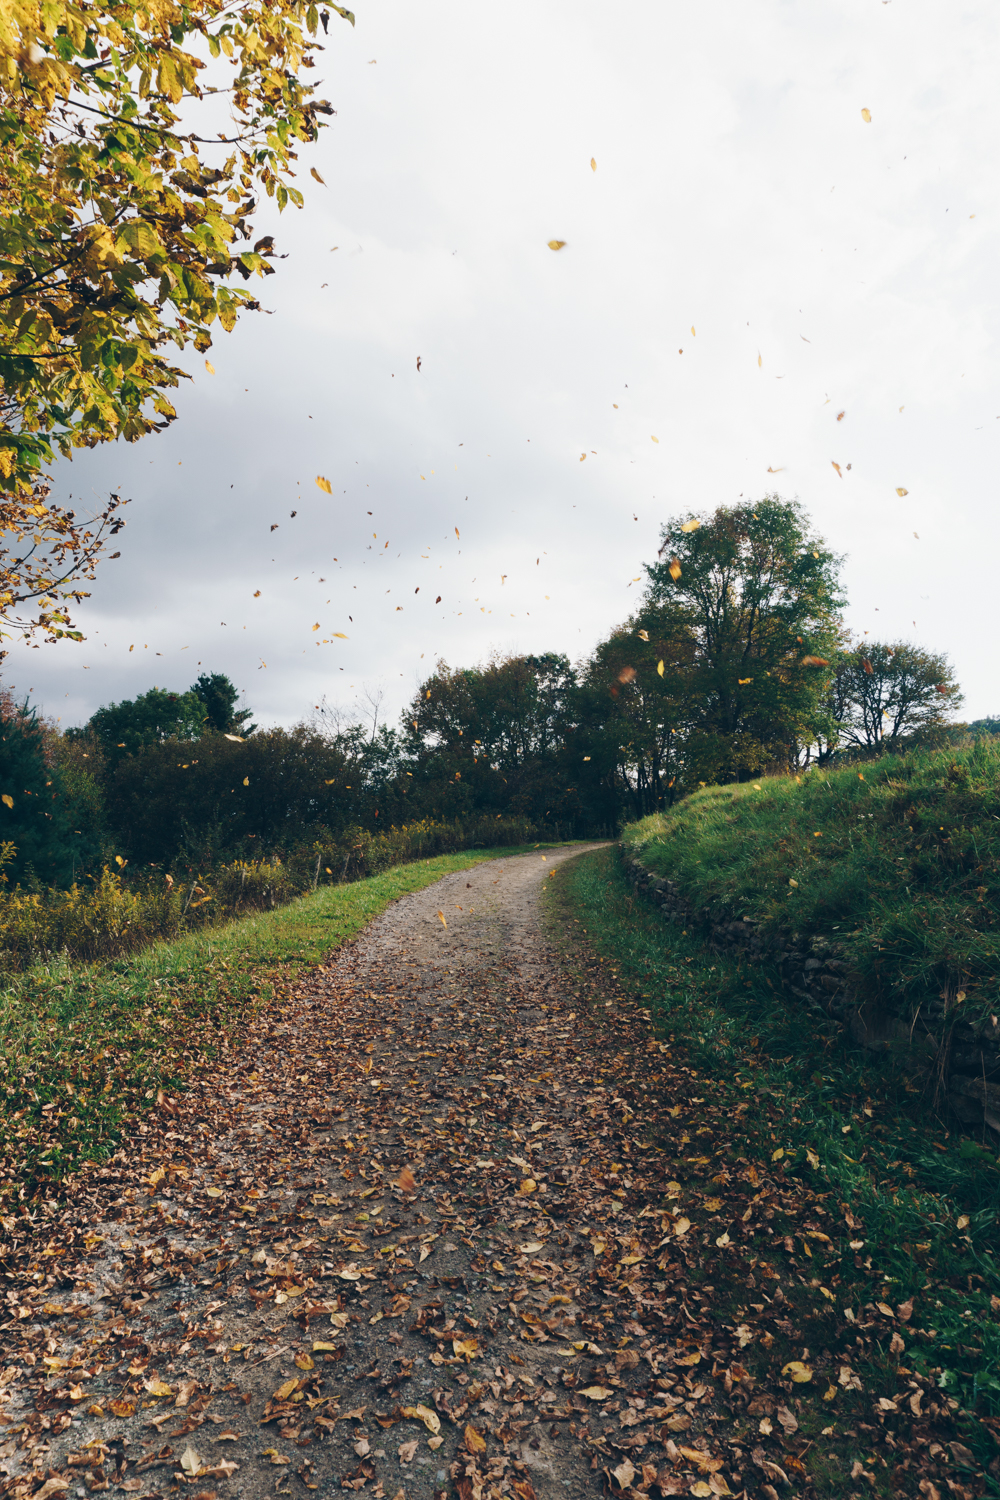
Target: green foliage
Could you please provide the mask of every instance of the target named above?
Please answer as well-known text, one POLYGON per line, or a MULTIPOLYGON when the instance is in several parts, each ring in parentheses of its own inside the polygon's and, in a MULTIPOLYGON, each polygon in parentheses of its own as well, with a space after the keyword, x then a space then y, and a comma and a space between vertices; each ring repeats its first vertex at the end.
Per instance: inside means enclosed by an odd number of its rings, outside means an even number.
POLYGON ((434 816, 452 816, 465 811, 497 812, 570 825, 583 819, 584 800, 572 774, 576 759, 572 746, 575 734, 576 678, 567 658, 551 652, 541 656, 497 656, 482 667, 455 670, 440 661, 434 674, 423 682, 402 717, 405 766, 412 771, 407 799, 434 816))
POLYGON ((236 710, 239 693, 227 676, 219 673, 210 674, 202 673, 191 689, 205 704, 206 728, 219 732, 245 736, 254 732, 255 725, 248 726, 246 721, 253 717, 250 709, 236 710))
POLYGON ((166 347, 208 349, 216 324, 230 331, 241 308, 258 306, 253 296, 228 284, 234 274, 246 279, 270 273, 271 237, 253 243, 252 217, 258 194, 301 205, 303 195, 290 183, 297 144, 313 140, 329 107, 299 75, 312 65, 320 13, 296 0, 249 0, 234 9, 208 0, 131 0, 123 5, 13 0, 0 11, 0 375, 4 394, 0 435, 0 487, 23 493, 53 454, 121 437, 131 441, 175 419, 167 393, 185 373, 165 356, 166 347), (225 115, 218 117, 209 96, 225 96, 225 115))
POLYGON ((70 884, 76 870, 91 861, 98 852, 98 820, 91 785, 81 778, 63 773, 49 752, 44 728, 31 710, 15 708, 8 699, 0 704, 0 794, 10 800, 0 804, 0 839, 13 845, 14 851, 5 864, 4 880, 60 886, 70 884))
POLYGON ((1000 743, 983 738, 970 748, 940 752, 916 751, 850 767, 696 792, 667 814, 652 816, 623 830, 623 842, 646 866, 673 880, 693 905, 717 918, 751 916, 774 940, 789 932, 835 938, 852 970, 862 978, 866 992, 931 1019, 942 1014, 942 994, 965 993, 963 1017, 971 1022, 1000 1010, 1000 887, 993 876, 1000 860, 1000 743))
POLYGON ((940 730, 964 700, 947 658, 903 641, 888 643, 874 641, 861 643, 838 654, 826 704, 832 727, 831 746, 877 751, 896 748, 901 739, 940 730))

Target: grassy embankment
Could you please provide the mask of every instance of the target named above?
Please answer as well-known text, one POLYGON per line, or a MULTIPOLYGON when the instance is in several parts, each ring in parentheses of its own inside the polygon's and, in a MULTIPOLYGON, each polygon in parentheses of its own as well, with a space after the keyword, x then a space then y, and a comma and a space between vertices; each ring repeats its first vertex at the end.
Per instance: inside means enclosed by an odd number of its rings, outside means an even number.
POLYGON ((328 886, 274 910, 149 946, 131 957, 91 964, 57 961, 37 965, 10 980, 0 995, 0 1216, 8 1215, 83 1161, 109 1154, 130 1116, 155 1104, 157 1092, 175 1090, 192 1069, 221 1059, 250 1014, 261 1004, 277 1001, 304 969, 318 965, 399 897, 481 861, 521 853, 546 844, 448 853, 345 885, 328 886))
MULTIPOLYGON (((924 1335, 907 1339, 906 1364, 969 1407, 988 1414, 1000 1412, 1000 1269, 997 1262, 1000 1174, 995 1150, 954 1134, 920 1109, 918 1096, 890 1058, 861 1052, 838 1027, 784 999, 766 965, 707 952, 696 933, 666 922, 624 879, 617 850, 570 861, 558 873, 553 894, 566 929, 582 934, 605 979, 646 999, 658 1033, 682 1051, 732 1117, 732 1132, 720 1148, 734 1162, 756 1162, 762 1174, 803 1174, 834 1212, 842 1204, 856 1217, 863 1253, 852 1253, 846 1226, 842 1242, 816 1249, 812 1263, 799 1254, 804 1279, 787 1287, 803 1337, 816 1349, 852 1346, 856 1330, 846 1324, 841 1308, 918 1297, 924 1335), (815 1277, 833 1289, 834 1301, 817 1300, 815 1277)), ((723 838, 734 844, 726 812, 746 806, 758 835, 756 856, 740 854, 740 911, 781 914, 791 867, 801 873, 797 931, 811 912, 832 928, 837 919, 826 904, 837 888, 849 911, 849 880, 821 858, 815 865, 805 837, 847 823, 838 836, 856 874, 868 866, 875 895, 863 931, 883 931, 890 921, 890 888, 906 889, 893 865, 906 849, 909 874, 923 857, 932 870, 954 872, 955 891, 927 890, 922 899, 954 930, 969 880, 979 881, 984 848, 969 871, 978 835, 973 792, 938 766, 886 762, 866 770, 863 785, 854 771, 806 786, 763 783, 754 803, 752 788, 698 795, 671 816, 678 858, 668 871, 695 900, 717 899, 726 886, 723 838), (784 836, 802 829, 788 854, 768 850, 766 830, 773 836, 779 808, 784 811, 784 836), (877 826, 860 837, 860 818, 877 826), (914 794, 909 804, 900 793, 908 783, 914 794)), ((898 1362, 886 1349, 868 1355, 866 1389, 895 1395, 898 1362)), ((907 930, 928 949, 955 961, 940 931, 929 933, 919 915, 907 930)), ((670 1166, 674 1176, 694 1184, 701 1170, 682 1158, 670 1166)), ((989 929, 971 932, 969 946, 980 964, 989 929)), ((655 833, 654 819, 625 832, 628 844, 655 833)), ((797 1227, 774 1219, 774 1244, 797 1227)), ((972 767, 998 764, 992 753, 973 759, 972 767)), ((724 1319, 737 1311, 719 1304, 724 1319)))
POLYGON ((868 995, 889 1001, 911 1021, 919 1009, 925 1018, 959 1007, 964 1022, 987 1022, 1000 1008, 1000 741, 991 737, 962 750, 894 756, 858 767, 707 789, 691 796, 670 813, 650 817, 625 829, 623 844, 650 869, 675 881, 695 908, 717 917, 754 919, 765 939, 793 935, 834 939, 868 995))

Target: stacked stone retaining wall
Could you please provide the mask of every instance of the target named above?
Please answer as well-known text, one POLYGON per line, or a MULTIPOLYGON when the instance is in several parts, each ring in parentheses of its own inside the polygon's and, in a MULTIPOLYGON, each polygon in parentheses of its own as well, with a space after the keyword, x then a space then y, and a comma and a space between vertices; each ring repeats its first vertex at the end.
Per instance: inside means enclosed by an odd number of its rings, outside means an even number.
POLYGON ((995 1016, 972 1023, 964 1021, 956 995, 941 996, 922 1006, 915 1017, 893 1012, 884 1002, 865 994, 862 981, 852 973, 841 949, 830 939, 787 934, 777 941, 764 939, 753 919, 723 920, 696 909, 683 897, 675 883, 657 875, 626 853, 622 858, 626 878, 669 922, 680 920, 707 934, 709 946, 719 952, 739 952, 778 971, 785 989, 807 1007, 840 1023, 861 1046, 897 1053, 907 1070, 924 1084, 936 1106, 950 1112, 963 1126, 1000 1132, 1000 1019, 995 1016))

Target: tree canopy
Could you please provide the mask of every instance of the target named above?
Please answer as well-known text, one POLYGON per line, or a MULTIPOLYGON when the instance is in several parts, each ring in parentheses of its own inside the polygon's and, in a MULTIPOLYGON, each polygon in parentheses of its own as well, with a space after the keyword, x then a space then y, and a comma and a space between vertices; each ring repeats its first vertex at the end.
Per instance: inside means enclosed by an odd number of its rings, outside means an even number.
POLYGON ((173 420, 176 413, 166 394, 184 374, 169 360, 169 347, 208 349, 215 325, 231 330, 242 307, 257 305, 251 293, 229 283, 270 273, 271 236, 254 242, 253 215, 260 193, 284 205, 304 201, 292 182, 297 144, 315 139, 322 115, 334 112, 300 76, 314 65, 318 28, 328 28, 329 13, 301 0, 243 0, 235 7, 218 0, 129 0, 122 5, 51 0, 11 0, 0 9, 0 440, 0 487, 23 495, 52 456, 121 436, 131 441, 173 420))

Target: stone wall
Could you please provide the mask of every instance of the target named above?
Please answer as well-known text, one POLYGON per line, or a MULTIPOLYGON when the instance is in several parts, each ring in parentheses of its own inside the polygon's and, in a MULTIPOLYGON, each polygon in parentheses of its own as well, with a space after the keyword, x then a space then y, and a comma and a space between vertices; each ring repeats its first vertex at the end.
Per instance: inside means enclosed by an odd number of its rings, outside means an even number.
POLYGON ((623 869, 629 883, 670 921, 682 921, 707 936, 709 946, 718 952, 740 952, 777 970, 786 991, 807 1007, 840 1023, 860 1046, 896 1053, 906 1070, 924 1085, 938 1108, 950 1113, 966 1128, 1000 1132, 1000 1020, 995 1015, 974 1023, 965 1022, 956 997, 940 997, 922 1006, 915 1019, 897 1012, 864 992, 863 982, 852 973, 837 942, 820 937, 807 939, 786 933, 780 941, 765 941, 752 919, 721 921, 692 907, 681 895, 676 884, 655 874, 624 852, 623 869))

